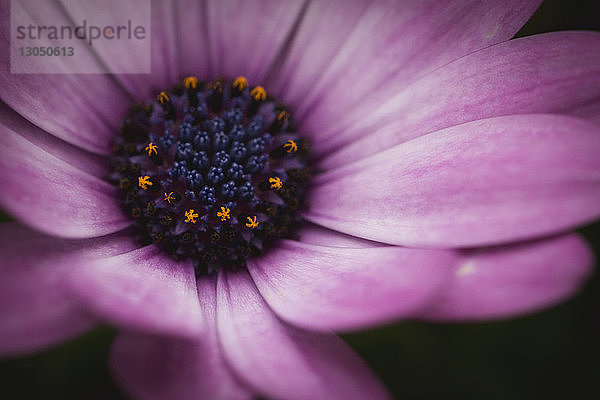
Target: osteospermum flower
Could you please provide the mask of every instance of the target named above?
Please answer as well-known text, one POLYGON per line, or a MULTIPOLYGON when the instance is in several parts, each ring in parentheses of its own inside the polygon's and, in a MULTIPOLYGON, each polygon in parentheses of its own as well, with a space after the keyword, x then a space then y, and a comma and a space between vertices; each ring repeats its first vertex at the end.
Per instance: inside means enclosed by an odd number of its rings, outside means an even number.
MULTIPOLYGON (((600 126, 600 34, 587 32, 550 33, 508 41, 536 9, 538 1, 257 1, 167 1, 153 3, 151 75, 11 75, 5 64, 0 75, 3 99, 0 144, 1 206, 19 221, 0 226, 3 259, 0 272, 0 350, 4 355, 30 352, 70 338, 103 321, 122 329, 112 349, 111 362, 116 377, 131 396, 147 399, 246 398, 256 395, 278 398, 383 398, 387 393, 356 355, 331 332, 358 329, 405 317, 437 321, 503 318, 548 306, 575 292, 591 268, 590 252, 580 237, 568 232, 600 215, 600 126)), ((29 12, 66 20, 94 11, 71 3, 67 9, 40 2, 29 12)), ((135 63, 136 54, 112 54, 98 47, 96 58, 109 72, 119 63, 135 63)), ((8 8, 3 2, 2 17, 7 19, 8 8)))

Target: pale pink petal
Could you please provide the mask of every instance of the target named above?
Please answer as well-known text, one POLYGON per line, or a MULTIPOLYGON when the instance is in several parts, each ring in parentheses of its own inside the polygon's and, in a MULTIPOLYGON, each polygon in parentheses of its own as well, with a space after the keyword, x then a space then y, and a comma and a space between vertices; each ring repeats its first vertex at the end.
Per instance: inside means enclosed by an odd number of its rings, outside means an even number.
POLYGON ((555 32, 517 39, 484 49, 466 56, 435 71, 389 99, 371 114, 355 113, 354 123, 344 130, 345 137, 353 141, 332 154, 327 154, 319 166, 328 169, 345 164, 430 132, 473 120, 511 114, 542 113, 568 114, 600 122, 600 67, 600 32, 555 32))
POLYGON ((411 249, 393 246, 365 248, 340 248, 311 245, 290 241, 281 241, 275 249, 271 250, 264 256, 249 262, 249 271, 261 294, 277 315, 292 324, 313 330, 351 330, 409 316, 422 307, 446 279, 456 256, 452 251, 411 249))
POLYGON ((277 0, 258 0, 254 1, 238 0, 222 0, 206 2, 209 39, 209 56, 212 75, 233 78, 242 75, 249 79, 250 85, 261 85, 266 74, 281 52, 285 50, 287 45, 286 41, 296 22, 300 18, 304 1, 296 0, 281 1, 277 0))
POLYGON ((147 400, 175 399, 180 400, 211 399, 218 400, 251 399, 251 394, 233 376, 225 362, 220 350, 216 331, 216 295, 215 280, 209 278, 198 281, 198 293, 204 318, 205 331, 194 340, 188 340, 170 337, 158 336, 141 333, 123 332, 117 338, 111 350, 111 367, 119 382, 133 398, 147 400))
POLYGON ((265 303, 246 272, 233 273, 221 273, 217 285, 217 322, 218 332, 225 358, 240 377, 264 396, 275 398, 296 399, 372 399, 387 398, 387 394, 370 370, 345 343, 332 334, 319 334, 298 329, 279 321, 265 303))
POLYGON ((510 39, 532 14, 540 2, 514 0, 498 2, 493 0, 479 1, 455 0, 451 1, 339 0, 334 2, 318 1, 311 2, 280 70, 269 82, 269 88, 292 107, 300 131, 315 139, 315 153, 323 155, 347 142, 346 130, 353 122, 374 112, 382 103, 417 79, 447 63, 479 49, 510 39))
POLYGON ((191 338, 197 338, 205 329, 204 319, 198 300, 195 273, 190 262, 177 263, 161 250, 154 246, 149 246, 105 260, 90 262, 84 267, 70 274, 67 284, 75 297, 85 304, 87 310, 99 319, 129 330, 191 338))
MULTIPOLYGON (((111 140, 124 116, 130 100, 111 75, 102 73, 84 74, 71 74, 75 63, 83 63, 85 68, 86 63, 92 63, 94 71, 102 71, 103 67, 97 63, 88 46, 77 46, 78 57, 55 57, 44 64, 44 58, 33 61, 31 57, 15 57, 12 67, 15 71, 20 71, 21 63, 39 62, 41 67, 57 66, 63 73, 32 73, 20 74, 11 72, 11 65, 6 59, 0 68, 0 98, 8 105, 40 128, 68 142, 96 153, 107 154, 111 151, 111 140)), ((20 3, 29 13, 31 20, 45 26, 52 24, 57 26, 70 25, 68 18, 55 3, 29 1, 20 3)), ((16 41, 10 42, 9 22, 10 18, 8 5, 0 7, 0 19, 7 23, 0 31, 0 46, 8 57, 11 44, 15 49, 23 45, 16 41)))
MULTIPOLYGON (((178 68, 180 76, 197 76, 198 78, 207 79, 211 77, 210 70, 208 32, 208 24, 206 12, 206 2, 195 0, 178 0, 173 2, 175 17, 175 23, 177 31, 177 46, 178 68)), ((215 70, 215 75, 219 72, 215 70)))
MULTIPOLYGON (((171 1, 157 0, 140 2, 131 1, 109 0, 90 2, 81 2, 66 0, 59 0, 71 19, 77 21, 81 21, 87 17, 92 16, 98 25, 111 26, 127 26, 130 20, 134 26, 142 25, 145 29, 145 35, 149 41, 149 50, 135 43, 135 45, 107 40, 98 40, 93 45, 93 50, 113 79, 126 89, 127 93, 136 100, 141 101, 153 96, 157 91, 173 86, 178 78, 176 21, 174 8, 171 1), (140 71, 140 73, 120 73, 123 71, 140 71)), ((123 112, 128 111, 124 107, 123 112)))
POLYGON ((25 119, 15 111, 3 103, 0 103, 0 129, 3 135, 12 136, 19 135, 26 139, 30 146, 37 147, 61 160, 82 171, 100 178, 104 177, 108 172, 109 168, 107 160, 102 156, 96 155, 64 141, 44 131, 25 119))
POLYGON ((96 321, 77 301, 70 296, 63 286, 63 282, 68 274, 74 269, 86 268, 91 259, 103 259, 132 249, 134 245, 125 234, 117 234, 99 238, 80 240, 71 240, 59 239, 43 235, 16 223, 0 223, 0 251, 2 258, 0 267, 0 355, 14 355, 38 350, 69 339, 90 329, 96 321))
MULTIPOLYGON (((62 159, 66 159, 72 162, 75 158, 80 164, 86 157, 76 150, 68 157, 64 151, 53 155, 45 151, 46 144, 39 143, 42 147, 35 145, 36 139, 29 140, 29 135, 23 136, 12 130, 17 125, 7 126, 0 126, 0 177, 3 193, 0 197, 0 205, 8 212, 26 224, 34 227, 39 230, 56 236, 73 238, 94 237, 118 231, 129 225, 131 221, 123 212, 117 200, 117 188, 98 178, 85 172, 62 159)), ((90 164, 97 161, 90 156, 90 164)), ((32 132, 35 136, 39 132, 32 132)))
POLYGON ((312 224, 307 224, 298 230, 299 242, 321 246, 351 248, 366 248, 382 246, 388 246, 385 244, 363 239, 358 237, 352 236, 316 225, 312 224))
POLYGON ((521 240, 569 229, 592 221, 600 215, 600 126, 572 117, 539 114, 508 116, 476 121, 429 134, 397 146, 368 158, 328 172, 316 178, 310 194, 311 209, 304 214, 309 221, 349 234, 383 242, 418 247, 468 247, 521 240))
POLYGON ((460 260, 452 270, 453 279, 440 291, 429 307, 421 313, 423 318, 431 320, 475 320, 505 318, 532 312, 555 304, 574 294, 579 290, 584 279, 590 275, 593 258, 590 250, 587 245, 579 236, 573 234, 517 245, 464 251, 460 260))

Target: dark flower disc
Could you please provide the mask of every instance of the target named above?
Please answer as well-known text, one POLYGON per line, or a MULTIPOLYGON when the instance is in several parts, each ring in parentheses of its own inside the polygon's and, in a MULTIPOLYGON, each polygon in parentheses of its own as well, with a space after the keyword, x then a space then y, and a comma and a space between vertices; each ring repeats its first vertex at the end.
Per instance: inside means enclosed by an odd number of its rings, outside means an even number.
POLYGON ((276 238, 294 238, 294 232, 301 219, 298 213, 306 205, 304 199, 311 173, 307 163, 309 152, 308 142, 297 134, 289 111, 269 96, 261 86, 251 87, 243 76, 231 82, 223 79, 201 84, 196 77, 187 77, 183 84, 159 93, 153 103, 132 105, 114 143, 113 170, 108 179, 120 188, 123 206, 131 217, 139 240, 144 244, 155 243, 174 258, 192 260, 198 274, 213 273, 221 268, 236 269, 245 267, 247 258, 263 253, 276 238))

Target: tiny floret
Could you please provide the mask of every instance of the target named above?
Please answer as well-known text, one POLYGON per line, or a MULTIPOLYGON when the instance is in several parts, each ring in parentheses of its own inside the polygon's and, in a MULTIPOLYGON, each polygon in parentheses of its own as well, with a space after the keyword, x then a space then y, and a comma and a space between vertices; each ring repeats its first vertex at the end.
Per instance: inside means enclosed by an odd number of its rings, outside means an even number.
POLYGON ((249 228, 254 229, 257 227, 258 227, 259 223, 257 219, 257 216, 253 216, 251 219, 251 217, 247 217, 247 221, 249 221, 244 225, 249 228))
POLYGON ((250 93, 252 98, 256 101, 262 101, 266 100, 266 93, 265 89, 261 86, 257 86, 250 93))
POLYGON ((270 187, 271 189, 275 189, 277 190, 281 189, 282 185, 283 185, 281 179, 278 177, 270 177, 269 179, 270 187))
POLYGON ((283 145, 283 147, 286 151, 288 153, 296 152, 298 149, 297 145, 295 141, 290 139, 283 145))
POLYGON ((195 211, 194 209, 191 209, 185 212, 185 216, 186 218, 184 222, 189 223, 193 223, 194 225, 197 221, 197 219, 199 216, 195 211))
POLYGON ((230 215, 230 209, 222 206, 220 211, 216 214, 221 220, 223 222, 228 220, 231 218, 230 215))
POLYGON ((246 78, 242 76, 241 76, 236 79, 235 80, 232 85, 233 87, 234 88, 241 92, 241 91, 245 90, 248 86, 248 82, 246 78))
POLYGON ((161 91, 157 97, 158 102, 163 105, 169 102, 170 100, 169 96, 163 91, 162 92, 161 91))
POLYGON ((154 184, 150 181, 150 177, 148 176, 143 176, 138 177, 138 185, 144 190, 145 190, 149 187, 147 186, 151 186, 154 184))
POLYGON ((184 84, 187 89, 196 89, 198 86, 198 80, 197 78, 193 76, 189 76, 184 79, 184 84))
POLYGON ((222 91, 222 83, 218 80, 214 81, 213 81, 208 84, 207 87, 211 90, 219 92, 222 91))
POLYGON ((174 193, 175 192, 172 192, 168 193, 164 193, 164 201, 167 201, 170 205, 171 203, 171 202, 175 200, 174 193))
POLYGON ((152 142, 150 142, 145 148, 146 153, 147 151, 148 156, 151 156, 152 154, 153 153, 157 155, 158 153, 158 147, 152 142))
POLYGON ((290 116, 290 115, 287 111, 283 110, 278 113, 276 119, 278 120, 276 121, 284 122, 288 120, 290 116))

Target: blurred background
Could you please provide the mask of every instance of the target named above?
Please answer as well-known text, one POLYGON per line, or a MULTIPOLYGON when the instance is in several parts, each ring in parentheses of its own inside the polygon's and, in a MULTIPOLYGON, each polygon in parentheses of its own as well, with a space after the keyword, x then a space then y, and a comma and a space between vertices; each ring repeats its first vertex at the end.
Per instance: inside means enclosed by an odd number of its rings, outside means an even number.
MULTIPOLYGON (((435 324, 416 322, 403 322, 377 329, 343 336, 346 341, 366 360, 387 386, 396 399, 555 399, 600 399, 600 327, 598 307, 600 303, 600 275, 596 272, 579 294, 567 302, 543 312, 507 321, 471 324, 435 324)), ((116 331, 105 325, 74 341, 38 354, 0 361, 0 399, 125 399, 111 379, 107 366, 107 352, 116 331)), ((517 36, 560 30, 600 30, 600 20, 595 0, 546 0, 517 36)), ((600 222, 579 230, 594 247, 596 257, 600 260, 600 222)), ((6 216, 0 215, 0 220, 9 220, 6 216)))

